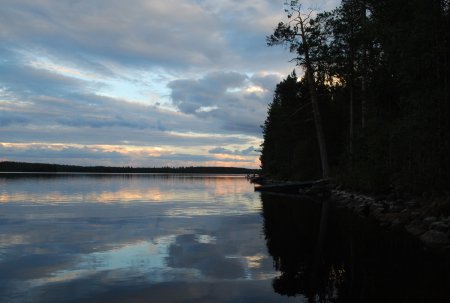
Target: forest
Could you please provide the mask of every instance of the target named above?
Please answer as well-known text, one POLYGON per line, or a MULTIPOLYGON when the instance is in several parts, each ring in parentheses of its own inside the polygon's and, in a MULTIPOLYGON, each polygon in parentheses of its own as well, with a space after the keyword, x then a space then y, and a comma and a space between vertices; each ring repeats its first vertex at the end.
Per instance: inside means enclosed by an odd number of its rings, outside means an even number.
POLYGON ((407 192, 413 194, 435 193, 442 194, 450 190, 450 122, 449 87, 450 65, 450 0, 343 0, 335 10, 314 14, 298 1, 290 1, 285 4, 286 20, 278 24, 271 35, 267 36, 267 46, 283 46, 293 54, 293 61, 299 67, 276 86, 272 102, 269 106, 267 118, 262 126, 264 139, 261 149, 261 167, 264 174, 276 179, 289 180, 311 180, 331 177, 347 187, 368 192, 407 192))
POLYGON ((46 173, 161 173, 210 174, 256 174, 260 170, 242 168, 226 167, 151 167, 153 168, 145 167, 121 167, 99 166, 86 166, 66 165, 52 164, 36 163, 16 162, 4 161, 0 163, 0 172, 16 172, 39 173, 45 172, 46 173))

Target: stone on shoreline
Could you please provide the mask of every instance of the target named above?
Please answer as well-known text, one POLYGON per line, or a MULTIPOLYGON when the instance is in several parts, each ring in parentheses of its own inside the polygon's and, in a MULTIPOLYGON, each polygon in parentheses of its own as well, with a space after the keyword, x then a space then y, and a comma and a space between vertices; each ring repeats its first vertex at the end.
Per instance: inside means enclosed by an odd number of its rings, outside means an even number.
POLYGON ((377 220, 380 226, 385 227, 403 227, 407 232, 421 240, 427 246, 434 248, 441 248, 450 247, 450 216, 440 214, 434 211, 433 204, 427 209, 418 209, 419 205, 418 201, 414 200, 408 201, 398 200, 394 201, 383 198, 376 199, 365 195, 348 192, 342 190, 332 190, 332 197, 340 207, 346 208, 361 216, 367 217, 369 216, 377 220))
POLYGON ((448 244, 449 240, 446 234, 442 232, 435 230, 430 230, 421 235, 420 237, 421 241, 425 243, 427 245, 431 247, 440 247, 446 244, 448 244))

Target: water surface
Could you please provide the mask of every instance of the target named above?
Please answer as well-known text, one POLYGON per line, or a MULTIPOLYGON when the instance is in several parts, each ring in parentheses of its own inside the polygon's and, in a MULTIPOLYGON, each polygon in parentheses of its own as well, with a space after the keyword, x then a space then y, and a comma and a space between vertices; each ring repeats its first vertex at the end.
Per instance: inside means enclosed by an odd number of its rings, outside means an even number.
POLYGON ((388 231, 365 219, 333 208, 331 203, 322 204, 306 199, 256 193, 243 176, 199 175, 157 175, 13 174, 0 174, 0 303, 33 302, 236 302, 450 302, 450 260, 448 255, 438 255, 426 249, 416 240, 401 232, 388 231))
POLYGON ((280 302, 289 300, 273 292, 271 282, 276 273, 273 268, 272 259, 267 253, 262 227, 260 198, 243 176, 153 175, 17 175, 0 175, 0 302, 66 302, 70 301, 97 302, 280 302))

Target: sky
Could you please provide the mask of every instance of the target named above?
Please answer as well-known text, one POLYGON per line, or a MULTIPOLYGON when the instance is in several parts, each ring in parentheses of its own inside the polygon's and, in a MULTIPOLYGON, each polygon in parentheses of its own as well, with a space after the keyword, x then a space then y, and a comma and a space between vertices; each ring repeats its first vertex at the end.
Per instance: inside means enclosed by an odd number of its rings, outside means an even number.
MULTIPOLYGON (((174 166, 226 166, 256 168, 260 166, 258 150, 262 141, 261 127, 266 117, 268 105, 272 99, 275 86, 295 68, 288 51, 282 47, 267 47, 265 37, 271 34, 279 21, 284 20, 284 0, 34 0, 0 0, 0 161, 15 161, 64 164, 148 167, 174 166)), ((304 7, 320 10, 330 10, 337 6, 338 0, 303 1, 304 7)))

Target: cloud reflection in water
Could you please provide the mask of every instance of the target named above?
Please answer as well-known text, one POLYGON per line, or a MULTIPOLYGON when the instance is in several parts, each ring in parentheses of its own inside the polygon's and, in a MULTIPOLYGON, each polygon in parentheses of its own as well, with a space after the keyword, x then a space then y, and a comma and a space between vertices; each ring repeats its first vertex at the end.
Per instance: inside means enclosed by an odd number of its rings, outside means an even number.
POLYGON ((143 298, 153 302, 190 302, 194 300, 208 302, 212 295, 217 302, 224 302, 233 298, 249 302, 264 294, 266 299, 274 295, 269 282, 275 275, 271 259, 267 254, 262 232, 259 195, 253 192, 253 188, 241 177, 213 177, 203 178, 163 176, 101 176, 65 176, 58 178, 19 178, 9 179, 0 176, 2 182, 0 214, 0 297, 2 302, 47 302, 80 301, 112 302, 119 299, 138 302, 143 298), (177 293, 184 293, 184 300, 171 298, 175 289, 177 293), (228 292, 221 288, 232 286, 240 292, 228 292), (243 299, 244 294, 252 300, 243 299))

